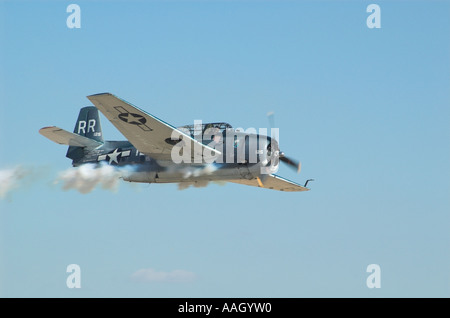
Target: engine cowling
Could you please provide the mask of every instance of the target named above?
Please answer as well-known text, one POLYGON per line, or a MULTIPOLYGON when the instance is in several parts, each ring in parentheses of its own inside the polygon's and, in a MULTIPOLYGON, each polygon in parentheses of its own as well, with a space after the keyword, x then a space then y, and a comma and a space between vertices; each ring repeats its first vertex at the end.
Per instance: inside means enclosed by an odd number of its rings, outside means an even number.
POLYGON ((272 174, 277 172, 279 167, 279 157, 280 153, 279 149, 278 142, 274 139, 267 137, 266 139, 260 140, 259 160, 260 166, 261 174, 272 174))

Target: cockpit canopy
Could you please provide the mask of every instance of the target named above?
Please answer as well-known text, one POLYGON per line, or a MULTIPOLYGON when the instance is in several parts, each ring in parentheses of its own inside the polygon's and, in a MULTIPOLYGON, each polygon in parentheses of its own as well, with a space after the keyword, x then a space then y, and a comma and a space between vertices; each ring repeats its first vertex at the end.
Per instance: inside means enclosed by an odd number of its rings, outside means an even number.
POLYGON ((232 129, 232 127, 230 124, 222 122, 217 122, 219 123, 213 123, 197 124, 187 125, 179 127, 177 128, 179 129, 186 132, 186 134, 188 130, 191 136, 191 137, 198 136, 196 135, 201 135, 203 136, 208 129, 210 134, 211 130, 215 130, 223 134, 227 129, 232 129))

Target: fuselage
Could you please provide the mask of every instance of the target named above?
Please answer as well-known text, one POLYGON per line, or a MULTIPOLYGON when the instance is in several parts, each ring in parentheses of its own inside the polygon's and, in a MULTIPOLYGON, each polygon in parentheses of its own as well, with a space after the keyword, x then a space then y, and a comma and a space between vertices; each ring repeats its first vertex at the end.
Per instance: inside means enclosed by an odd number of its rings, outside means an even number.
POLYGON ((77 160, 73 160, 73 165, 77 166, 88 163, 108 164, 120 167, 122 172, 122 177, 125 181, 147 183, 173 183, 186 182, 199 183, 213 181, 221 181, 241 179, 253 179, 259 177, 263 174, 275 172, 278 168, 277 153, 271 149, 278 149, 278 143, 270 137, 235 131, 232 135, 223 133, 220 140, 211 136, 200 142, 213 146, 223 154, 211 163, 199 162, 198 161, 175 163, 171 160, 165 160, 155 159, 140 152, 129 141, 106 141, 99 147, 84 153, 77 160))

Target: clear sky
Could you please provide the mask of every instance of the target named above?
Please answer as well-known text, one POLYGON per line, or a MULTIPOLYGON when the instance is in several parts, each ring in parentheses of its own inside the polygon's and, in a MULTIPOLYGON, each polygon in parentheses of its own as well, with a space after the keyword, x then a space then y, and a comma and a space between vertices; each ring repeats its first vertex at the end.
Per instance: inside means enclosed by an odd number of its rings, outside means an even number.
MULTIPOLYGON (((450 297, 450 1, 64 1, 0 1, 0 171, 20 166, 27 174, 0 202, 0 296, 7 297, 450 297), (277 174, 301 183, 312 177, 311 192, 286 193, 232 184, 178 190, 177 185, 132 185, 121 182, 116 192, 98 188, 86 195, 73 190, 65 191, 53 180, 72 163, 65 157, 66 147, 55 144, 37 133, 41 127, 55 125, 72 131, 80 107, 91 105, 85 96, 103 92, 111 92, 175 126, 191 124, 196 120, 229 122, 235 127, 268 127, 268 111, 274 111, 275 124, 280 130, 280 149, 303 164, 299 175, 283 165, 277 174), (73 2, 81 7, 81 28, 68 29, 66 7, 73 2), (368 28, 366 7, 373 2, 381 8, 381 28, 368 28), (68 264, 80 265, 81 288, 70 289, 66 286, 68 264), (373 263, 381 268, 381 288, 368 288, 366 268, 373 263)), ((122 140, 121 134, 101 116, 105 139, 122 140)))

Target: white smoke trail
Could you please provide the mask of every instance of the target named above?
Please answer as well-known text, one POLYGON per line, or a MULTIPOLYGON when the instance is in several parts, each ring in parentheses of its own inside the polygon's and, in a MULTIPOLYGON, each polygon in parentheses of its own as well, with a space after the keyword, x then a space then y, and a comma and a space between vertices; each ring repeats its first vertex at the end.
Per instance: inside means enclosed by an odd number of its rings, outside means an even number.
POLYGON ((110 190, 114 192, 118 190, 119 180, 128 171, 126 167, 118 167, 106 165, 84 164, 82 166, 71 168, 61 172, 55 182, 56 183, 62 183, 63 190, 67 190, 74 189, 84 194, 88 193, 95 189, 97 186, 101 186, 103 189, 110 190))
MULTIPOLYGON (((180 170, 183 175, 183 178, 187 179, 191 177, 196 177, 208 175, 212 174, 213 172, 217 170, 216 166, 212 164, 208 164, 208 165, 200 167, 184 167, 180 170)), ((190 182, 190 181, 178 183, 178 190, 183 190, 188 188, 191 186, 198 188, 200 188, 208 186, 209 182, 210 181, 204 180, 197 180, 199 181, 190 182)))
POLYGON ((10 192, 15 189, 20 187, 21 181, 27 174, 27 170, 21 166, 17 166, 13 168, 0 170, 0 199, 5 199, 10 192))
MULTIPOLYGON (((120 179, 130 173, 134 172, 134 168, 131 166, 118 167, 116 166, 91 164, 87 163, 78 167, 72 167, 58 173, 56 178, 52 177, 54 184, 61 184, 63 190, 69 190, 73 189, 83 194, 89 193, 98 187, 115 192, 118 190, 120 179)), ((9 199, 12 192, 26 187, 36 181, 43 179, 44 175, 48 176, 50 171, 48 167, 25 167, 21 164, 13 168, 5 169, 0 170, 0 200, 5 199, 9 199)), ((211 174, 218 168, 212 164, 200 167, 185 167, 178 169, 182 174, 183 178, 197 177, 211 174)), ((181 182, 177 185, 180 191, 191 186, 198 188, 207 186, 210 182, 205 180, 195 181, 186 180, 186 182, 181 182)), ((221 183, 215 181, 213 183, 221 183)))
MULTIPOLYGON (((117 191, 119 184, 121 178, 134 171, 134 167, 128 166, 119 167, 115 166, 90 164, 86 164, 81 166, 67 169, 58 173, 57 177, 52 176, 50 180, 53 180, 53 184, 62 184, 62 189, 67 190, 74 189, 84 194, 89 193, 98 186, 106 190, 117 191)), ((51 168, 44 166, 30 166, 18 165, 15 167, 0 170, 0 200, 6 199, 11 200, 11 193, 26 188, 35 183, 43 181, 50 176, 51 168)))
POLYGON ((216 169, 217 171, 217 167, 212 164, 208 164, 208 165, 200 167, 185 167, 180 170, 182 173, 184 178, 186 179, 190 177, 197 177, 212 174, 216 169))

